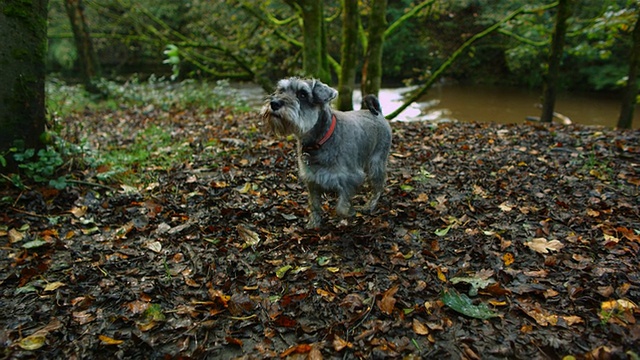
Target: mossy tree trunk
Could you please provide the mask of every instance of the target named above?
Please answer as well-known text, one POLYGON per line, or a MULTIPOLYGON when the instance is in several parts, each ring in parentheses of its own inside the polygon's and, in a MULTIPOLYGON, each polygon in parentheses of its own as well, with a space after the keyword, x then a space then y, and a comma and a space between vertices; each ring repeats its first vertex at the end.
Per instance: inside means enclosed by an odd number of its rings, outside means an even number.
POLYGON ((0 153, 8 162, 7 168, 0 166, 0 172, 7 173, 16 171, 16 166, 8 152, 11 147, 28 148, 40 148, 39 138, 45 128, 45 105, 44 101, 45 57, 47 45, 47 20, 48 0, 2 0, 0 4, 0 37, 3 41, 0 51, 0 103, 0 153))
POLYGON ((632 46, 629 58, 629 67, 627 83, 622 96, 622 103, 620 115, 618 120, 617 127, 628 129, 632 127, 633 118, 636 102, 637 104, 638 87, 637 85, 638 69, 640 61, 640 8, 637 11, 637 17, 632 36, 632 46))
POLYGON ((337 108, 342 111, 348 111, 353 109, 353 99, 352 94, 355 86, 356 62, 358 55, 356 51, 357 47, 358 25, 359 21, 358 8, 358 0, 343 0, 342 19, 343 20, 342 29, 341 60, 341 71, 339 75, 339 80, 338 89, 339 95, 337 103, 337 108))
POLYGON ((101 75, 100 66, 97 55, 94 49, 88 26, 84 14, 84 6, 81 0, 65 0, 64 5, 69 19, 75 42, 83 82, 86 90, 92 93, 98 93, 100 92, 96 85, 96 81, 101 75))
POLYGON ((371 4, 371 11, 369 21, 368 40, 362 72, 362 79, 361 88, 363 97, 368 94, 378 95, 381 86, 382 68, 382 58, 385 33, 387 26, 386 16, 387 0, 373 0, 371 4))
POLYGON ((553 35, 552 39, 551 50, 548 62, 548 68, 544 77, 543 94, 543 104, 541 118, 541 122, 552 122, 553 116, 557 92, 559 73, 562 57, 564 53, 565 35, 568 27, 567 20, 571 15, 575 0, 559 0, 558 5, 553 35))
POLYGON ((328 60, 326 57, 326 42, 324 26, 323 7, 323 2, 320 0, 296 0, 303 23, 303 71, 306 76, 317 78, 325 82, 330 82, 331 79, 328 64, 328 60))

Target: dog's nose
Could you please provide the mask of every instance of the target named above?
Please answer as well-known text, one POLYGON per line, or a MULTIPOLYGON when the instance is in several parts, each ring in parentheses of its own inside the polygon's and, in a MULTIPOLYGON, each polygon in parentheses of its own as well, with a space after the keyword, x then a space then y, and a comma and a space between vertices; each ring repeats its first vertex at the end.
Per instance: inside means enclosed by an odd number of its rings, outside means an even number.
POLYGON ((281 108, 284 104, 282 100, 271 100, 270 105, 272 110, 275 111, 276 111, 281 108))

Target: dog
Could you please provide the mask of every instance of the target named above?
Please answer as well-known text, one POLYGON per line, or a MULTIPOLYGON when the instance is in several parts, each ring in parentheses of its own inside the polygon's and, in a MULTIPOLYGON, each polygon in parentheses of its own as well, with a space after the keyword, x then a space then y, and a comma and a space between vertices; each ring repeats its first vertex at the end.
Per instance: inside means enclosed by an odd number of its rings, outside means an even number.
POLYGON ((297 140, 297 153, 299 177, 307 186, 309 199, 310 213, 306 228, 319 228, 322 222, 321 198, 323 193, 334 193, 338 195, 336 213, 342 217, 352 216, 355 212, 351 204, 352 198, 366 180, 373 192, 364 209, 373 212, 384 189, 387 164, 392 138, 392 131, 388 122, 383 116, 378 99, 372 95, 364 96, 362 110, 344 112, 331 109, 330 102, 338 95, 337 91, 318 80, 292 77, 280 80, 273 94, 269 96, 261 111, 261 115, 270 131, 277 135, 294 135, 297 140))

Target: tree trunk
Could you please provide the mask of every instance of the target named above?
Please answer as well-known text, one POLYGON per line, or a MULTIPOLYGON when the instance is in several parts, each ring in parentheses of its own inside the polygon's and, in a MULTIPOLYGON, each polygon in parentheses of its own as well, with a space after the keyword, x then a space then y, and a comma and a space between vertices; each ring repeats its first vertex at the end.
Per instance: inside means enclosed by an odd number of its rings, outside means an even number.
POLYGON ((325 82, 330 82, 330 74, 328 68, 328 61, 326 58, 326 43, 324 31, 323 4, 321 0, 297 0, 297 4, 300 6, 303 20, 303 71, 305 75, 320 79, 325 82))
POLYGON ((640 10, 638 10, 636 22, 632 36, 632 46, 629 59, 629 69, 627 83, 623 93, 621 110, 617 125, 618 128, 628 129, 632 127, 633 118, 635 107, 637 102, 636 98, 638 93, 637 81, 638 73, 638 68, 640 61, 640 10))
POLYGON ((0 34, 3 44, 0 48, 0 63, 2 67, 0 74, 0 149, 0 155, 7 160, 7 167, 0 166, 0 172, 4 173, 15 172, 16 166, 12 157, 7 155, 10 148, 15 146, 23 149, 40 147, 39 137, 45 130, 45 105, 44 101, 45 57, 47 46, 47 20, 48 0, 34 0, 30 1, 16 0, 3 0, 0 4, 0 34))
POLYGON ((343 0, 343 9, 342 17, 343 21, 342 28, 341 61, 341 72, 339 75, 339 82, 338 89, 339 95, 337 103, 338 110, 345 111, 353 110, 353 101, 352 94, 355 86, 356 64, 357 54, 355 50, 357 49, 358 23, 358 0, 343 0))
POLYGON ((565 36, 567 28, 567 19, 571 16, 574 0, 559 0, 551 46, 551 52, 549 57, 547 73, 544 77, 543 96, 543 105, 541 117, 541 122, 552 122, 557 92, 557 86, 559 74, 559 70, 562 58, 564 52, 565 36))
POLYGON ((95 83, 101 74, 98 58, 93 46, 89 29, 86 22, 84 14, 84 7, 81 0, 65 0, 64 4, 70 23, 74 38, 77 51, 79 57, 79 61, 82 78, 86 90, 92 93, 99 93, 99 89, 97 88, 95 83))
POLYGON ((382 59, 384 39, 384 35, 387 25, 386 16, 387 0, 373 0, 371 6, 371 12, 369 20, 368 43, 362 73, 362 79, 361 88, 363 97, 368 94, 378 95, 381 86, 382 68, 382 59))

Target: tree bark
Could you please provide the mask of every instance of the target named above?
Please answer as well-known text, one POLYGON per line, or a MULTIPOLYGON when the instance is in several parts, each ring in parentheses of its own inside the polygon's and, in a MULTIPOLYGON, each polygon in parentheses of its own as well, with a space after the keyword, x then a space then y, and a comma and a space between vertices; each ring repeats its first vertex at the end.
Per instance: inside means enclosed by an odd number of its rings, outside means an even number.
POLYGON ((330 75, 328 67, 328 61, 326 57, 326 44, 324 28, 323 7, 323 2, 320 0, 297 0, 297 4, 299 5, 303 22, 303 71, 305 75, 320 79, 325 82, 330 82, 330 75))
POLYGON ((384 36, 387 25, 386 16, 387 0, 373 0, 371 6, 372 7, 369 22, 368 41, 365 58, 362 71, 362 80, 361 84, 362 96, 369 94, 378 96, 381 85, 382 69, 382 59, 384 40, 384 36))
POLYGON ((7 167, 0 166, 0 172, 5 173, 15 172, 17 167, 11 156, 7 156, 10 148, 15 147, 23 149, 32 148, 40 148, 39 136, 45 131, 45 105, 44 101, 45 57, 47 46, 47 20, 48 0, 34 0, 30 1, 14 0, 5 0, 0 3, 0 38, 4 40, 0 50, 0 63, 2 67, 0 74, 0 149, 0 155, 7 160, 7 167))
POLYGON ((635 107, 637 102, 638 88, 637 84, 638 70, 640 59, 640 8, 637 12, 637 17, 634 29, 632 35, 632 46, 629 58, 629 69, 627 81, 622 97, 622 104, 617 126, 619 128, 630 129, 632 125, 635 107))
POLYGON ((68 16, 75 41, 82 78, 86 90, 92 93, 98 93, 100 92, 96 85, 96 81, 101 75, 100 66, 97 55, 94 49, 89 30, 84 15, 84 7, 81 0, 65 0, 64 5, 68 16))
POLYGON ((552 122, 557 92, 557 86, 561 61, 564 53, 565 36, 567 28, 567 19, 571 16, 574 0, 559 0, 551 46, 551 51, 548 62, 548 68, 543 80, 544 81, 543 90, 543 105, 541 117, 541 122, 552 122))
POLYGON ((355 85, 356 65, 357 55, 356 51, 357 47, 358 25, 358 0, 343 0, 342 21, 343 19, 342 30, 341 59, 341 70, 339 77, 338 91, 339 95, 337 103, 338 110, 345 111, 353 110, 353 100, 352 95, 355 85))

